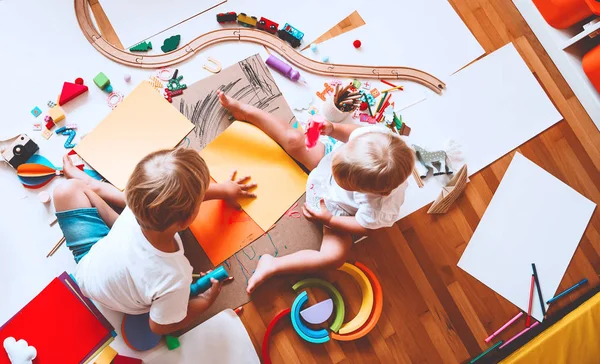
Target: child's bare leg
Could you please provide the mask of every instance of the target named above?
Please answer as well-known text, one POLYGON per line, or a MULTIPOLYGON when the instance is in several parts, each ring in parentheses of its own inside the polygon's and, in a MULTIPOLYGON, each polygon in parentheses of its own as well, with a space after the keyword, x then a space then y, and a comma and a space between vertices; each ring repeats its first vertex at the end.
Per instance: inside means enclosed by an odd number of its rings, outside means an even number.
POLYGON ((90 189, 86 183, 77 179, 70 179, 57 186, 53 193, 53 201, 57 212, 85 208, 97 208, 99 215, 110 229, 119 216, 100 196, 90 189))
POLYGON ((312 250, 304 250, 288 255, 280 257, 274 257, 270 255, 263 255, 260 259, 257 268, 248 283, 247 292, 250 293, 259 285, 273 275, 285 273, 291 274, 296 273, 307 273, 327 269, 332 269, 340 267, 346 260, 352 245, 352 239, 351 235, 332 231, 332 230, 324 226, 323 231, 324 232, 322 245, 320 251, 312 250))
POLYGON ((272 115, 262 110, 247 104, 243 104, 238 101, 227 96, 223 93, 219 91, 219 98, 222 105, 232 112, 233 116, 241 120, 251 123, 259 128, 268 135, 280 145, 296 160, 310 170, 314 169, 323 157, 325 152, 325 148, 323 144, 319 143, 313 148, 307 150, 305 146, 305 138, 303 133, 299 130, 294 128, 290 125, 276 118, 272 115))
POLYGON ((126 204, 124 193, 109 183, 99 181, 94 179, 72 164, 69 158, 65 155, 63 158, 63 172, 67 179, 76 179, 84 182, 88 187, 105 201, 119 208, 124 208, 126 204))

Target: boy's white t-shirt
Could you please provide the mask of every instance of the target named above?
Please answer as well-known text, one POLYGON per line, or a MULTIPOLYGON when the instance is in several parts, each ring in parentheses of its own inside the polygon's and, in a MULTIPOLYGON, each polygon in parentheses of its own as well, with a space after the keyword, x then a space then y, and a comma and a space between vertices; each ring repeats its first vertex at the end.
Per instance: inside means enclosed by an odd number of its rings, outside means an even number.
MULTIPOLYGON (((332 173, 332 161, 334 152, 346 144, 337 142, 332 152, 324 156, 318 165, 309 175, 307 183, 306 201, 314 208, 318 208, 318 204, 321 198, 324 199, 327 208, 334 216, 353 216, 362 227, 369 229, 377 229, 391 226, 400 219, 400 210, 405 198, 405 192, 408 185, 407 180, 386 196, 369 193, 354 192, 345 190, 336 183, 332 173)), ((372 132, 379 133, 392 133, 387 127, 379 125, 356 128, 349 136, 349 141, 361 135, 372 132)))
POLYGON ((179 322, 186 317, 192 279, 193 269, 185 255, 180 237, 176 234, 175 239, 179 247, 178 252, 166 253, 155 248, 145 237, 135 217, 129 208, 125 208, 106 237, 100 239, 80 261, 75 272, 76 281, 84 294, 88 297, 113 310, 130 314, 141 314, 150 312, 150 318, 158 324, 165 325, 179 322))

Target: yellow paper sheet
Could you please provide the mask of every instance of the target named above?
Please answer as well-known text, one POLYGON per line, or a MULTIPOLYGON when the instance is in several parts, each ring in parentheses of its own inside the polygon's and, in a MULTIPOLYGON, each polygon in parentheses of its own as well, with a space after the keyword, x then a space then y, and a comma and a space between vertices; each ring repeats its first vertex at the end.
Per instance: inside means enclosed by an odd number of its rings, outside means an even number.
POLYGON ((92 167, 111 183, 121 190, 125 188, 127 181, 137 163, 146 155, 157 150, 175 147, 194 127, 185 117, 146 82, 142 82, 91 132, 75 147, 75 151, 92 167))
POLYGON ((245 198, 238 201, 246 212, 265 232, 284 214, 305 191, 307 175, 279 145, 259 129, 251 124, 236 121, 200 152, 208 165, 212 176, 217 182, 227 181, 233 169, 238 169, 238 176, 250 175, 258 185, 255 191, 258 197, 254 199, 245 198))

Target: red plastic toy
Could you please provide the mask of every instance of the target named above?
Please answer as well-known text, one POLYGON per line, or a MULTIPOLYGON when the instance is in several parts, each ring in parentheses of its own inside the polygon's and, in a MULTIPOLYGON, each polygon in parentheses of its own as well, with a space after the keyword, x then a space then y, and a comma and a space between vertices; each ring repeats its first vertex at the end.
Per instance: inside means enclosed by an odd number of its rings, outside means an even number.
POLYGON ((358 49, 359 48, 360 48, 362 44, 360 40, 356 40, 353 42, 353 46, 358 49))
POLYGON ((308 125, 308 127, 305 133, 305 144, 307 149, 311 149, 317 144, 320 134, 320 130, 323 125, 325 121, 325 118, 319 115, 314 115, 308 125))
POLYGON ((76 78, 75 83, 65 82, 63 85, 58 104, 63 105, 84 93, 88 91, 88 87, 84 85, 84 82, 82 78, 76 78))

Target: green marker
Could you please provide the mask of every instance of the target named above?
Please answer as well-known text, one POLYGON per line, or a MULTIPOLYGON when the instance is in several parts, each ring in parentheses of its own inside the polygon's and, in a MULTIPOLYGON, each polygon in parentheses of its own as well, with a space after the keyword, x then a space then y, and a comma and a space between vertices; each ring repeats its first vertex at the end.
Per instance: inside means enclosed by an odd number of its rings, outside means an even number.
POLYGON ((495 344, 491 347, 480 354, 469 362, 469 364, 473 364, 474 363, 492 351, 498 347, 503 344, 503 341, 501 340, 495 344))

